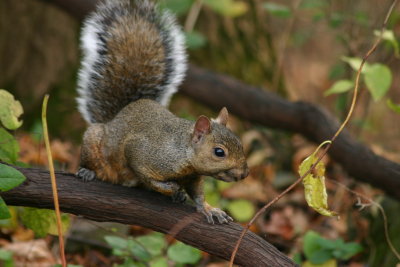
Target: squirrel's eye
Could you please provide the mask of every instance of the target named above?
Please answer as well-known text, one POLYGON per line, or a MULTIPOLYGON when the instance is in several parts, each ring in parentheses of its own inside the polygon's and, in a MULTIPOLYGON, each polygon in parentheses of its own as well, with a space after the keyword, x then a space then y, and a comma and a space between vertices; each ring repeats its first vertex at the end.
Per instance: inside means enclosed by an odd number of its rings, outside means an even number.
POLYGON ((225 151, 221 148, 218 147, 214 148, 214 154, 218 157, 224 157, 225 155, 225 151))

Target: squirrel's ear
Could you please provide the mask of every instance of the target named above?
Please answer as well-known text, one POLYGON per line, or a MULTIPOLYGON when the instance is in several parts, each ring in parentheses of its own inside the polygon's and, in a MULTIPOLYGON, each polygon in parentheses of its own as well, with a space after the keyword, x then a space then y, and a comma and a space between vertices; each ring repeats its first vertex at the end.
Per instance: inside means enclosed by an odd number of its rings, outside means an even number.
POLYGON ((211 123, 209 119, 205 116, 201 115, 197 120, 195 124, 194 129, 192 140, 196 143, 199 142, 204 135, 210 133, 211 129, 211 123))
POLYGON ((228 122, 229 116, 228 109, 227 111, 226 107, 223 107, 219 113, 218 117, 214 120, 215 122, 223 125, 226 126, 228 122))

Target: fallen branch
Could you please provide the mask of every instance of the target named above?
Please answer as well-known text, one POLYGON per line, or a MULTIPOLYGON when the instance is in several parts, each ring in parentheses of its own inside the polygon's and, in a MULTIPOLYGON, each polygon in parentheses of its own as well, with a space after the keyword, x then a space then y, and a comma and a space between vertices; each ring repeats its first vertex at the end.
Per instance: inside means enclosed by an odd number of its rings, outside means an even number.
MULTIPOLYGON (((96 181, 88 183, 83 182, 72 174, 57 171, 57 181, 60 207, 62 211, 82 216, 95 221, 108 221, 138 225, 160 232, 168 234, 175 225, 191 216, 191 222, 176 234, 175 238, 216 256, 229 260, 232 251, 237 237, 244 228, 235 222, 227 225, 209 225, 203 216, 195 212, 195 208, 191 206, 173 203, 169 198, 160 194, 137 188, 130 188, 96 181)), ((28 178, 23 184, 7 192, 0 193, 8 205, 25 206, 54 209, 50 178, 48 172, 39 169, 16 168, 28 178)), ((291 260, 262 238, 253 233, 247 233, 236 256, 235 263, 241 266, 296 266, 291 260)))

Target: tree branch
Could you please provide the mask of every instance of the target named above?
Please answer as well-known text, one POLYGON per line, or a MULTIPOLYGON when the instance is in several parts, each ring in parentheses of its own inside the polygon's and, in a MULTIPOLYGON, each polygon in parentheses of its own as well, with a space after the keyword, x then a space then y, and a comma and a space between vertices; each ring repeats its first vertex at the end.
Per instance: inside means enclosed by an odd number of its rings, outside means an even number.
MULTIPOLYGON (((62 211, 82 216, 95 221, 108 221, 138 225, 168 234, 179 223, 186 220, 190 222, 177 233, 176 238, 181 241, 224 259, 229 260, 232 251, 237 238, 243 229, 239 224, 233 223, 222 225, 210 225, 202 215, 195 212, 195 208, 188 205, 174 203, 167 197, 157 193, 137 188, 130 188, 96 181, 87 183, 83 182, 72 174, 57 172, 57 179, 60 207, 62 211)), ((8 205, 25 206, 54 209, 49 173, 45 170, 14 167, 25 175, 27 179, 23 184, 7 192, 0 193, 8 205)), ((296 266, 291 260, 262 238, 253 233, 248 233, 244 239, 236 257, 235 263, 244 266, 296 266)))

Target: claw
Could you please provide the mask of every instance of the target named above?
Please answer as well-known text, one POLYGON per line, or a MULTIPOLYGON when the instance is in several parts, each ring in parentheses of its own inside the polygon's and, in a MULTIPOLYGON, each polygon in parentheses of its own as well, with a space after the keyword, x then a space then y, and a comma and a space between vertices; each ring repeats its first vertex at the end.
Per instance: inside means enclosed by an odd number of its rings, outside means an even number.
POLYGON ((221 224, 227 224, 232 221, 234 220, 222 210, 218 208, 208 207, 204 207, 199 211, 202 213, 206 216, 208 223, 213 224, 214 224, 214 221, 213 216, 214 216, 218 219, 218 223, 221 224))
POLYGON ((205 209, 204 209, 200 212, 203 214, 204 214, 208 222, 208 223, 213 224, 214 224, 214 219, 213 221, 212 213, 208 211, 205 209))
POLYGON ((77 177, 82 179, 85 182, 93 181, 96 177, 95 172, 88 169, 84 168, 81 167, 76 174, 77 177))

